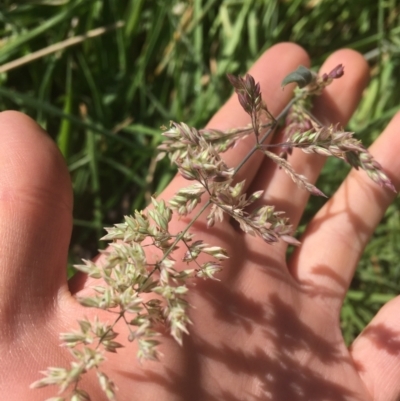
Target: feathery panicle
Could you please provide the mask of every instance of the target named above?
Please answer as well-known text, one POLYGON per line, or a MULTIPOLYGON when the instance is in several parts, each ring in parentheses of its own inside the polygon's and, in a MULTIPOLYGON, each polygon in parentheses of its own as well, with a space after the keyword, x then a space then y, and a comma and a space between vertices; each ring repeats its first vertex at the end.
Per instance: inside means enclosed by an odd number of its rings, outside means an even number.
POLYGON ((287 114, 283 143, 279 144, 282 150, 280 155, 270 152, 269 147, 261 142, 276 129, 284 115, 273 117, 262 99, 260 84, 250 75, 243 77, 227 75, 238 96, 239 102, 252 121, 250 125, 225 131, 207 128, 198 130, 183 123, 172 123, 163 133, 165 140, 159 147, 162 156, 167 153, 181 175, 193 183, 179 190, 169 202, 152 198, 151 206, 144 212, 137 211, 131 216, 125 216, 124 222, 108 228, 103 240, 110 241, 109 247, 104 252, 101 262, 85 261, 75 267, 80 271, 100 281, 92 288, 93 295, 79 298, 81 305, 111 312, 109 316, 116 316, 112 324, 101 322, 96 318, 93 322, 86 319, 78 321, 78 328, 60 335, 61 342, 70 352, 73 360, 69 368, 51 367, 43 372, 44 377, 32 384, 33 388, 54 385, 58 387, 60 395, 52 400, 64 401, 63 393, 70 389, 68 399, 74 401, 89 401, 91 396, 78 386, 82 376, 92 369, 96 370, 99 384, 109 401, 116 399, 116 385, 101 369, 106 353, 118 353, 123 346, 117 339, 125 337, 128 342, 137 342, 137 359, 159 360, 158 348, 159 324, 165 325, 177 343, 181 344, 192 323, 189 314, 190 306, 187 300, 189 281, 203 279, 218 280, 218 273, 229 256, 224 248, 214 244, 207 244, 201 239, 194 240, 190 228, 203 212, 207 211, 207 226, 210 228, 219 223, 227 216, 237 221, 242 230, 250 235, 258 237, 268 244, 273 244, 281 240, 292 245, 300 244, 292 235, 293 229, 287 217, 272 205, 261 205, 262 189, 249 195, 244 192, 246 181, 236 182, 235 176, 240 167, 255 151, 261 151, 287 173, 297 185, 315 195, 325 195, 295 170, 288 159, 293 148, 298 148, 305 152, 337 157, 355 167, 364 169, 373 181, 394 191, 394 187, 379 165, 351 132, 344 131, 336 125, 322 126, 310 113, 311 97, 320 94, 326 86, 343 75, 344 69, 341 64, 328 73, 318 76, 303 66, 285 78, 283 84, 294 82, 298 84, 292 105, 287 114), (236 169, 226 164, 220 154, 233 146, 235 142, 250 134, 256 135, 256 145, 236 169), (181 232, 171 232, 172 217, 185 216, 192 213, 196 214, 181 232), (116 333, 115 328, 118 321, 125 323, 125 334, 116 333), (262 139, 260 135, 262 129, 268 129, 262 139), (176 253, 181 247, 187 250, 183 253, 176 253), (256 201, 258 208, 251 209, 256 201))

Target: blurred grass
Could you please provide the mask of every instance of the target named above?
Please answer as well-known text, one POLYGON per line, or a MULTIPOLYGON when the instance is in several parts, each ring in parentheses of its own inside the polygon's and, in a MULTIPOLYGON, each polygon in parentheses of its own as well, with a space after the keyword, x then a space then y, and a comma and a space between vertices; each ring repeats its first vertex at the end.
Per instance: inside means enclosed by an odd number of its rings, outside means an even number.
MULTIPOLYGON (((60 148, 70 169, 75 199, 74 228, 69 257, 71 266, 82 257, 89 258, 104 244, 97 242, 104 226, 119 222, 123 215, 145 206, 151 194, 160 192, 174 174, 166 161, 154 168, 155 147, 160 143, 160 126, 174 120, 202 127, 231 92, 225 73, 243 73, 263 51, 279 41, 295 41, 308 50, 315 66, 320 65, 329 54, 340 47, 350 47, 365 54, 371 65, 371 81, 358 110, 349 125, 350 129, 357 131, 365 143, 371 143, 399 108, 400 8, 396 0, 366 0, 362 2, 303 0, 195 0, 187 1, 159 0, 128 0, 120 3, 110 0, 43 0, 17 1, 3 0, 0 6, 0 76, 0 109, 19 109, 36 119, 52 136, 60 148), (51 50, 56 43, 60 47, 57 51, 5 71, 1 69, 12 61, 41 50, 51 50), (83 37, 80 43, 68 47, 64 41, 88 34, 98 28, 105 28, 105 32, 95 37, 83 37)), ((364 255, 343 310, 342 327, 346 340, 350 341, 383 303, 399 291, 400 253, 399 202, 388 210, 364 255)), ((325 193, 332 194, 347 172, 347 167, 333 160, 327 164, 318 184, 325 193)), ((314 199, 305 213, 304 222, 311 217, 322 203, 322 199, 314 199)))

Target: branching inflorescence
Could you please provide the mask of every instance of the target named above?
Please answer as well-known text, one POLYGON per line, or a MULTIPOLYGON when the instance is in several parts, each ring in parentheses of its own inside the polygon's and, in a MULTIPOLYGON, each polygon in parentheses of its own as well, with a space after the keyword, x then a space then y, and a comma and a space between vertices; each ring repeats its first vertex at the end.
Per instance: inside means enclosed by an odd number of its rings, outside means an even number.
POLYGON ((137 342, 137 358, 155 360, 160 357, 157 349, 160 323, 167 327, 172 337, 180 344, 191 323, 188 314, 188 280, 215 279, 223 261, 229 257, 222 247, 207 244, 190 234, 190 228, 200 215, 207 212, 207 224, 209 229, 227 216, 237 221, 242 230, 251 235, 260 237, 269 245, 281 240, 293 245, 300 244, 292 235, 292 227, 283 212, 275 210, 273 205, 265 205, 249 212, 248 206, 260 198, 263 190, 249 195, 243 192, 245 181, 235 182, 235 175, 254 152, 261 151, 288 174, 297 185, 315 195, 325 195, 290 165, 290 155, 295 147, 307 153, 314 153, 339 158, 356 168, 364 169, 374 182, 394 191, 394 187, 379 165, 357 139, 337 125, 323 126, 310 112, 312 97, 320 94, 326 86, 343 75, 343 66, 339 65, 328 74, 319 76, 302 66, 285 78, 282 84, 297 83, 293 99, 280 115, 273 117, 262 98, 259 84, 249 75, 242 77, 228 76, 242 106, 251 119, 250 126, 224 131, 209 129, 198 130, 183 123, 172 123, 163 133, 165 140, 160 147, 161 157, 168 154, 182 176, 194 184, 179 190, 169 202, 153 199, 150 209, 125 217, 125 222, 106 229, 107 235, 102 239, 111 242, 100 263, 86 261, 75 267, 100 282, 92 288, 95 295, 77 299, 82 305, 109 311, 115 318, 111 325, 98 321, 80 320, 78 330, 60 335, 63 345, 69 349, 74 359, 70 368, 48 368, 44 373, 45 377, 33 383, 32 387, 58 385, 60 396, 51 400, 63 401, 67 399, 74 401, 90 400, 90 395, 78 386, 82 375, 92 369, 96 370, 99 383, 108 399, 115 400, 115 385, 101 370, 101 364, 105 359, 105 352, 115 352, 123 346, 115 340, 120 334, 114 330, 117 322, 125 322, 127 340, 137 342), (251 134, 255 135, 256 145, 236 168, 228 167, 220 156, 239 140, 251 134), (184 216, 196 212, 183 231, 171 233, 169 225, 174 215, 184 216), (282 143, 266 144, 265 139, 274 133, 281 122, 286 118, 282 143), (175 254, 181 247, 185 250, 177 265, 175 254), (187 263, 187 269, 181 269, 187 263))

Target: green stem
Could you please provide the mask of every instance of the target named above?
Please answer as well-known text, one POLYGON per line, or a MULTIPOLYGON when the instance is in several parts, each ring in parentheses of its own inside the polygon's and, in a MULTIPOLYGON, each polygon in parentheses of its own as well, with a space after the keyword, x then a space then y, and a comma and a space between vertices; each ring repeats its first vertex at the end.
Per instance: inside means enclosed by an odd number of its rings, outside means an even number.
POLYGON ((206 209, 206 208, 212 204, 211 200, 210 199, 205 202, 205 203, 188 224, 182 232, 178 234, 175 240, 168 250, 165 252, 161 260, 161 262, 172 252, 177 244, 184 236, 187 232, 200 216, 206 209))
POLYGON ((104 339, 107 335, 115 326, 121 318, 124 318, 125 311, 122 311, 117 314, 119 315, 116 319, 106 332, 99 338, 98 343, 95 348, 96 349, 98 349, 104 339))
POLYGON ((310 110, 307 109, 302 107, 302 111, 306 114, 316 123, 322 127, 324 127, 324 124, 315 116, 313 114, 310 110))
POLYGON ((260 146, 276 128, 279 122, 287 113, 294 103, 302 97, 298 96, 297 96, 293 98, 292 98, 282 111, 279 114, 276 118, 275 121, 272 125, 268 124, 270 127, 260 140, 249 152, 243 159, 235 169, 233 175, 236 175, 237 173, 249 159, 259 148, 260 146))
MULTIPOLYGON (((154 273, 158 268, 159 264, 167 257, 172 252, 179 241, 181 241, 184 236, 191 227, 197 220, 200 216, 212 202, 211 199, 209 199, 196 214, 188 224, 183 231, 179 233, 176 237, 176 238, 172 244, 163 255, 159 263, 157 263, 155 267, 148 275, 146 279, 142 284, 141 288, 143 287, 147 281, 154 273)), ((141 289, 138 290, 139 293, 141 289)))

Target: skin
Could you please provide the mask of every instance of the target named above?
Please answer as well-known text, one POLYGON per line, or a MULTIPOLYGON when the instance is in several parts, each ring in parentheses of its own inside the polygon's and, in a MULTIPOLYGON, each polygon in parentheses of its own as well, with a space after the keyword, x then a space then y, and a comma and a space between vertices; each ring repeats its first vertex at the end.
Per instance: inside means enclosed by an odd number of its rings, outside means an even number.
MULTIPOLYGON (((119 338, 128 347, 109 357, 103 368, 117 383, 119 400, 185 400, 364 401, 396 401, 400 395, 400 338, 399 297, 385 305, 349 350, 345 345, 339 328, 339 312, 360 255, 394 195, 370 181, 363 172, 352 171, 341 186, 310 223, 296 251, 288 262, 285 257, 286 244, 265 245, 261 240, 242 234, 226 220, 212 231, 205 228, 205 215, 193 226, 196 237, 225 248, 231 256, 217 282, 201 281, 192 290, 190 316, 194 323, 181 348, 168 335, 162 336, 163 361, 138 364, 135 358, 135 346, 119 338)), ((86 295, 92 282, 82 275, 67 284, 65 268, 72 223, 72 190, 67 168, 56 146, 34 121, 21 113, 9 111, 0 114, 0 231, 2 240, 0 256, 0 394, 9 401, 40 400, 55 395, 56 388, 29 390, 29 384, 41 377, 37 372, 51 366, 69 366, 69 354, 59 346, 58 334, 76 327, 76 319, 93 318, 98 312, 79 306, 72 295, 86 295)), ((321 121, 345 124, 355 109, 368 79, 368 67, 362 56, 352 50, 339 50, 328 59, 320 71, 327 72, 341 62, 345 67, 345 75, 333 83, 317 101, 314 112, 321 121)), ((308 193, 298 189, 284 172, 256 154, 241 171, 239 179, 247 178, 249 191, 265 189, 263 202, 273 202, 278 210, 284 210, 296 226, 308 201, 308 193)), ((281 79, 300 65, 310 65, 306 52, 295 44, 283 43, 273 47, 260 57, 250 72, 261 85, 264 99, 275 116, 291 97, 291 87, 280 89, 281 79)), ((398 150, 400 146, 400 113, 393 120, 370 149, 398 190, 400 186, 398 150)), ((233 96, 210 121, 209 127, 222 129, 245 125, 250 121, 233 96)), ((290 160, 296 170, 315 182, 324 163, 325 158, 294 151, 290 160)), ((254 139, 249 137, 224 156, 228 165, 235 166, 252 146, 254 139)), ((95 377, 89 374, 81 383, 96 401, 105 399, 97 386, 95 377)), ((167 200, 185 182, 177 176, 161 196, 167 200)), ((172 232, 182 230, 187 221, 183 219, 172 222, 172 232)), ((100 313, 100 319, 112 322, 110 315, 100 313)))

